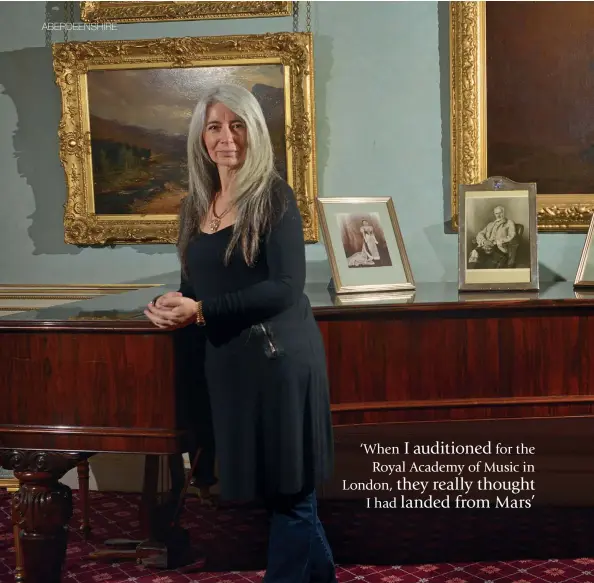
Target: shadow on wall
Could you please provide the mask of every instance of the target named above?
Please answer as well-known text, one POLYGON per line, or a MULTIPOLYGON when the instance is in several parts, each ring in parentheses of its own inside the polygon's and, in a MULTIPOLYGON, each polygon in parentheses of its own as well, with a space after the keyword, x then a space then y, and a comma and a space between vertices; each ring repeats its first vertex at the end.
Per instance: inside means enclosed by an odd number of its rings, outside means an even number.
MULTIPOLYGON (((0 85, 3 93, 11 98, 17 111, 18 123, 13 136, 14 152, 18 172, 32 189, 35 202, 35 211, 27 218, 32 220, 28 233, 34 247, 34 255, 78 255, 84 247, 65 244, 63 216, 66 199, 66 184, 64 172, 59 156, 58 128, 61 116, 61 99, 59 89, 55 82, 51 48, 38 47, 9 52, 0 52, 0 85)), ((174 254, 176 250, 170 245, 147 244, 129 246, 138 252, 150 255, 159 253, 174 254)))
POLYGON ((11 98, 17 111, 18 123, 13 136, 14 156, 17 161, 18 173, 25 178, 35 197, 35 212, 27 218, 33 219, 29 229, 29 235, 34 244, 34 254, 78 254, 80 250, 63 242, 63 206, 65 202, 65 183, 64 172, 59 159, 58 130, 61 108, 59 91, 54 81, 51 49, 39 47, 0 53, 0 83, 3 87, 3 93, 11 98))
POLYGON ((130 284, 137 284, 141 285, 148 284, 179 285, 180 281, 180 269, 171 272, 161 273, 147 277, 136 279, 130 282, 130 284))

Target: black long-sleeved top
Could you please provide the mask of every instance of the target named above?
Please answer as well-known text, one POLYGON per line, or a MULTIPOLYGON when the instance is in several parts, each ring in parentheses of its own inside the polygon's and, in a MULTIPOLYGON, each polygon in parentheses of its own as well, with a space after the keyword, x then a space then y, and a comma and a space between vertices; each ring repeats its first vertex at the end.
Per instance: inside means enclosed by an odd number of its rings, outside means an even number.
POLYGON ((248 500, 257 495, 268 496, 302 491, 325 479, 330 473, 333 460, 333 440, 324 344, 305 292, 305 247, 301 217, 293 191, 285 182, 280 181, 274 185, 273 206, 279 213, 269 233, 263 236, 257 261, 253 267, 247 266, 239 246, 235 249, 229 265, 224 264, 225 251, 232 235, 232 226, 212 234, 199 234, 189 243, 187 259, 188 278, 181 288, 183 293, 203 302, 206 326, 193 329, 204 333, 206 341, 203 356, 190 354, 191 366, 198 367, 202 358, 212 417, 222 498, 230 500, 248 500))
POLYGON ((187 253, 188 280, 182 279, 180 290, 184 295, 203 302, 203 311, 207 328, 233 327, 236 331, 258 322, 275 317, 298 303, 303 297, 306 273, 305 246, 301 216, 294 193, 287 182, 278 180, 273 187, 272 199, 276 218, 269 233, 261 237, 260 252, 254 266, 247 266, 239 246, 235 250, 228 265, 224 265, 224 255, 232 234, 232 225, 211 234, 201 233, 190 242, 187 253))

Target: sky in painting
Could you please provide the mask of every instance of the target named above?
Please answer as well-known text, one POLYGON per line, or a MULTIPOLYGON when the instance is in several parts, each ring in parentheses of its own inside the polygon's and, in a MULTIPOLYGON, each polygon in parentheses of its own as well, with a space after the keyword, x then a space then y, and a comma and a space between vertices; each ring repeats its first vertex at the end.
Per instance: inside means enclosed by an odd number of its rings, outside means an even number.
POLYGON ((171 134, 186 134, 193 109, 201 90, 214 84, 229 83, 239 84, 250 90, 256 84, 263 84, 275 88, 283 88, 284 80, 281 65, 239 65, 241 66, 206 67, 163 69, 135 69, 90 71, 88 76, 89 109, 91 115, 129 125, 134 125, 153 130, 165 130, 171 134))

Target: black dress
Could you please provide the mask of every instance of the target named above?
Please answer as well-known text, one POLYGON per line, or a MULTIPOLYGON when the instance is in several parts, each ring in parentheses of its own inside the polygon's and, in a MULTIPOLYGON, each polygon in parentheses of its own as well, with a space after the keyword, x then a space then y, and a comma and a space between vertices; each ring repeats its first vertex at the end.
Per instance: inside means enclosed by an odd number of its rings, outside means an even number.
POLYGON ((254 266, 246 265, 238 245, 228 265, 224 265, 224 254, 232 233, 232 227, 224 228, 212 234, 199 234, 189 244, 187 254, 188 279, 182 278, 181 292, 185 295, 202 301, 206 326, 200 329, 206 334, 204 370, 211 405, 221 498, 227 500, 248 501, 280 494, 291 494, 314 487, 330 476, 333 464, 333 437, 324 345, 308 299, 304 292, 306 270, 305 249, 301 217, 293 191, 286 182, 278 180, 273 189, 274 208, 279 211, 269 234, 262 237, 259 256, 254 266))

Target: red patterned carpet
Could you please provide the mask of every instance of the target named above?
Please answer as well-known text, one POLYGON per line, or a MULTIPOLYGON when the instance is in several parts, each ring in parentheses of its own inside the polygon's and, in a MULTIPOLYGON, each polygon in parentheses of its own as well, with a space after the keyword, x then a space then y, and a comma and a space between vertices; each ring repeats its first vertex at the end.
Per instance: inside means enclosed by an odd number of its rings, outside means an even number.
MULTIPOLYGON (((385 513, 363 510, 360 503, 320 501, 320 513, 339 564, 338 578, 340 582, 389 583, 594 583, 594 557, 592 539, 593 509, 547 509, 492 511, 465 514, 459 511, 393 511, 385 513)), ((150 570, 133 562, 107 563, 89 560, 87 555, 109 537, 138 537, 137 505, 139 496, 126 494, 91 494, 92 539, 86 543, 78 533, 78 512, 72 520, 66 570, 63 580, 67 583, 215 583, 256 582, 261 580, 266 556, 266 521, 263 512, 251 508, 215 509, 202 506, 197 500, 189 499, 182 523, 190 530, 192 541, 206 549, 209 562, 203 570, 192 572, 150 570)), ((14 554, 8 494, 0 493, 0 583, 13 583, 14 554)))

